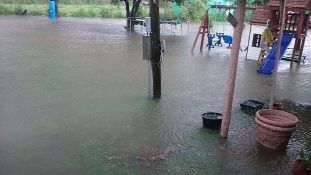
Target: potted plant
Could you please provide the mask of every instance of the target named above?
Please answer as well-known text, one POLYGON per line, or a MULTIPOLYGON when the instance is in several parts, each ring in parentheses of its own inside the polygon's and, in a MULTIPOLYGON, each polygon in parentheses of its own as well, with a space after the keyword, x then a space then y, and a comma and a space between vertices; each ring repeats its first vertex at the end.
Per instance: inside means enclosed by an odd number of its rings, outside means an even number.
POLYGON ((299 155, 300 159, 297 160, 294 166, 293 170, 295 175, 310 175, 311 173, 311 136, 310 134, 307 138, 304 150, 300 150, 299 155))

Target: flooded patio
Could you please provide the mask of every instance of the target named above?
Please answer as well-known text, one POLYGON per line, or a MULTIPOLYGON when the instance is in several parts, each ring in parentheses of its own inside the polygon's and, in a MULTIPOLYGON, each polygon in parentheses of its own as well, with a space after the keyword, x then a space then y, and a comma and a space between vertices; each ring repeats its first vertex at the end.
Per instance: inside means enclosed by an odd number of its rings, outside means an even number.
MULTIPOLYGON (((167 48, 165 59, 162 65, 162 99, 150 101, 147 97, 147 63, 142 58, 142 32, 138 26, 135 32, 129 33, 124 29, 125 19, 115 19, 61 18, 52 22, 45 17, 30 17, 0 16, 0 175, 40 175, 58 175, 141 174, 212 174, 266 174, 292 174, 292 167, 306 136, 311 130, 311 116, 298 116, 300 120, 299 126, 285 151, 267 151, 257 143, 255 117, 248 115, 240 110, 239 103, 251 99, 268 102, 270 94, 271 76, 258 74, 256 60, 245 60, 245 51, 240 54, 231 123, 228 138, 224 139, 219 136, 217 131, 202 128, 201 115, 208 110, 222 113, 230 50, 223 47, 210 50, 205 49, 200 53, 198 47, 192 55, 191 48, 197 29, 198 24, 192 24, 181 31, 177 29, 174 33, 169 29, 162 32, 167 48)), ((310 57, 308 56, 304 64, 291 66, 289 62, 281 61, 278 77, 277 98, 288 98, 302 104, 311 104, 311 76, 310 57)), ((310 37, 308 37, 304 53, 310 56, 311 50, 310 37)), ((244 31, 243 43, 247 42, 248 33, 244 31)))

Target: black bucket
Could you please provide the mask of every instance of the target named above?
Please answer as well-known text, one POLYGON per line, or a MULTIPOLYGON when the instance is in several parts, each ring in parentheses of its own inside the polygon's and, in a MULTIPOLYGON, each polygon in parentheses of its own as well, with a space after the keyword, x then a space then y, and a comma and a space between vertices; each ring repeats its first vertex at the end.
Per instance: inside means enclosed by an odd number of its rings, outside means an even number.
POLYGON ((216 129, 220 128, 222 120, 222 114, 213 112, 208 112, 203 114, 202 113, 203 127, 206 128, 216 129))

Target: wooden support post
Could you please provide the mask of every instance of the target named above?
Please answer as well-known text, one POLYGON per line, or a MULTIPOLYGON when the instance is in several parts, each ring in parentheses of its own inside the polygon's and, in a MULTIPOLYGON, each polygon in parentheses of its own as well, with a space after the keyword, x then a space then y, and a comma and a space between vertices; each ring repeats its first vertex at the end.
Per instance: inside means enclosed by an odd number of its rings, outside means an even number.
POLYGON ((298 63, 302 62, 301 61, 301 57, 302 57, 304 46, 306 37, 305 35, 302 39, 301 44, 299 49, 301 50, 299 50, 298 63))
POLYGON ((293 48, 291 60, 290 66, 292 66, 294 62, 294 60, 296 53, 295 53, 298 47, 299 41, 298 43, 299 38, 295 38, 294 48, 293 48))
MULTIPOLYGON (((206 33, 208 33, 208 14, 206 18, 205 17, 204 26, 202 28, 203 32, 202 30, 201 42, 200 47, 200 51, 204 50, 203 49, 205 34, 206 33)), ((208 13, 207 11, 206 13, 208 13)))
POLYGON ((225 95, 224 109, 220 135, 223 137, 227 137, 229 129, 232 107, 233 97, 235 84, 237 65, 239 55, 241 39, 242 35, 243 27, 246 5, 246 0, 237 0, 236 16, 238 23, 234 30, 232 47, 230 55, 230 60, 228 68, 229 68, 227 75, 227 79, 225 95))
POLYGON ((161 98, 161 63, 160 59, 161 55, 160 33, 160 29, 159 10, 159 0, 154 0, 150 2, 150 6, 151 26, 151 62, 152 66, 153 84, 153 98, 157 99, 161 98))
POLYGON ((301 38, 301 36, 303 29, 304 15, 304 11, 302 10, 303 11, 299 11, 299 19, 298 17, 299 20, 297 26, 298 24, 297 29, 296 36, 297 38, 301 38))
MULTIPOLYGON (((248 42, 247 47, 249 47, 250 39, 252 28, 252 24, 250 24, 249 34, 248 38, 248 42)), ((245 58, 247 61, 248 54, 248 50, 250 49, 247 49, 246 54, 246 58, 245 58)))
POLYGON ((280 0, 280 18, 279 30, 277 42, 277 50, 275 60, 275 64, 272 77, 272 84, 271 88, 270 101, 269 108, 272 109, 274 103, 276 84, 277 77, 278 65, 280 60, 281 46, 282 37, 284 21, 285 13, 285 8, 286 0, 280 0))
MULTIPOLYGON (((205 34, 208 33, 208 17, 209 19, 208 15, 208 11, 207 10, 204 16, 203 15, 202 21, 197 34, 195 38, 195 40, 192 47, 191 51, 192 53, 196 45, 198 39, 201 33, 202 37, 201 40, 200 51, 202 51, 203 47, 205 34)), ((188 23, 188 27, 189 29, 189 25, 188 23)))

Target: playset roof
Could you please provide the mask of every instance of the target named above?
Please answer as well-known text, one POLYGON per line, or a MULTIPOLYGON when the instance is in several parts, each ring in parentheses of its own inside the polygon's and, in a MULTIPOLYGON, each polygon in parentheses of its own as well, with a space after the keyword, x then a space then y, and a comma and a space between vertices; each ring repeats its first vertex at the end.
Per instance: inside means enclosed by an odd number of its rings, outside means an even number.
MULTIPOLYGON (((311 3, 310 5, 311 0, 287 0, 286 3, 286 7, 289 8, 295 8, 310 9, 310 7, 311 3)), ((279 7, 280 5, 280 0, 269 0, 269 1, 268 5, 272 7, 279 7)))
POLYGON ((266 25, 267 21, 269 18, 269 8, 264 6, 257 6, 256 9, 253 14, 250 21, 250 24, 261 25, 266 25))

